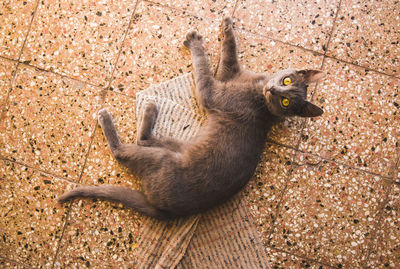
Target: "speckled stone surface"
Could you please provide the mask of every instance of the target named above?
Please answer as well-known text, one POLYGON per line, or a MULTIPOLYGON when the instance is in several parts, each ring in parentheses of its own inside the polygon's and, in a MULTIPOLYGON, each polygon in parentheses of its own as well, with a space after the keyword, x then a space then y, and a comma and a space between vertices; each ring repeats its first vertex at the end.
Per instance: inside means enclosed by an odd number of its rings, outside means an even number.
POLYGON ((96 202, 90 201, 78 201, 73 204, 60 248, 60 254, 55 263, 55 268, 79 268, 83 267, 104 268, 133 268, 135 257, 132 252, 135 249, 138 236, 137 232, 140 224, 141 218, 138 213, 120 206, 106 202, 96 202))
POLYGON ((0 209, 0 256, 5 257, 11 261, 20 262, 31 267, 51 267, 62 232, 65 219, 65 207, 58 204, 54 199, 64 191, 73 189, 73 184, 37 171, 21 165, 6 161, 0 160, 0 196, 1 200, 0 209))
POLYGON ((29 27, 38 1, 32 0, 23 0, 11 1, 5 0, 0 3, 0 55, 11 59, 18 60, 21 52, 24 41, 28 33, 29 27))
POLYGON ((400 236, 399 238, 400 230, 400 187, 394 184, 388 198, 388 203, 384 207, 381 223, 381 228, 378 232, 375 242, 375 248, 372 249, 369 260, 367 264, 370 268, 377 268, 382 265, 387 268, 395 268, 399 266, 400 262, 400 236))
MULTIPOLYGON (((280 42, 273 41, 265 37, 246 31, 237 31, 237 37, 238 53, 242 68, 246 70, 251 70, 257 72, 273 73, 286 68, 303 69, 320 69, 322 63, 323 57, 296 47, 286 45, 280 42)), ((300 118, 288 118, 283 122, 273 127, 269 139, 282 144, 295 147, 298 142, 301 129, 304 120, 300 118)), ((309 88, 308 97, 310 100, 314 89, 314 84, 309 88)))
POLYGON ((27 40, 26 48, 23 53, 22 60, 43 69, 50 70, 97 85, 104 86, 111 76, 113 66, 116 60, 123 39, 124 33, 129 23, 136 1, 125 1, 119 0, 110 2, 103 0, 95 3, 88 1, 65 1, 48 0, 41 1, 27 40))
POLYGON ((257 72, 262 72, 273 73, 286 68, 303 69, 320 69, 322 64, 323 56, 303 49, 285 44, 284 43, 271 40, 259 34, 254 34, 246 30, 242 30, 238 29, 236 32, 237 42, 239 48, 238 53, 241 65, 244 69, 251 70, 257 72))
POLYGON ((267 243, 270 238, 270 234, 273 224, 277 217, 276 215, 279 203, 281 201, 286 185, 288 174, 291 168, 291 163, 294 151, 290 149, 288 149, 271 144, 267 144, 266 149, 263 154, 260 162, 257 168, 256 174, 250 182, 248 189, 249 205, 264 243, 267 243))
POLYGON ((326 48, 329 35, 333 25, 338 3, 340 1, 314 1, 306 0, 284 1, 243 0, 239 2, 235 15, 238 21, 237 25, 242 28, 276 39, 295 45, 297 45, 323 53, 326 48))
POLYGON ((290 175, 287 189, 282 201, 281 208, 271 243, 272 246, 307 257, 314 257, 321 262, 347 268, 353 268, 360 267, 365 261, 368 251, 367 247, 373 233, 379 217, 379 207, 384 200, 387 187, 382 178, 329 162, 302 154, 298 154, 295 159, 296 167, 290 175))
POLYGON ((400 137, 400 131, 398 123, 400 119, 398 108, 399 104, 400 80, 360 68, 341 63, 327 58, 324 70, 328 75, 321 83, 314 98, 316 104, 320 105, 325 111, 321 117, 310 120, 304 131, 300 150, 308 151, 330 159, 338 161, 363 169, 381 174, 387 175, 389 166, 396 156, 395 149, 400 137))
POLYGON ((266 251, 268 254, 268 260, 271 268, 304 268, 321 269, 330 268, 330 267, 322 264, 293 255, 274 248, 266 247, 266 251))
POLYGON ((283 1, 240 0, 220 1, 159 0, 149 1, 57 1, 7 0, 0 3, 0 101, 3 112, 0 121, 0 197, 0 268, 54 267, 59 268, 126 268, 133 267, 135 250, 142 218, 137 213, 115 204, 89 200, 72 202, 72 207, 57 205, 55 198, 78 183, 93 185, 114 184, 140 189, 140 181, 114 160, 97 122, 96 115, 100 107, 107 107, 112 114, 123 142, 135 142, 137 126, 135 94, 153 84, 159 83, 193 70, 189 52, 181 46, 186 34, 190 29, 197 29, 204 37, 212 68, 216 69, 220 45, 220 25, 223 15, 232 14, 238 30, 239 56, 245 68, 261 72, 273 72, 287 67, 322 69, 328 74, 318 85, 309 87, 308 97, 325 110, 323 116, 313 119, 292 118, 275 127, 272 131, 256 172, 247 189, 249 207, 264 243, 271 268, 397 268, 400 263, 400 225, 399 210, 400 188, 393 181, 400 182, 400 162, 399 95, 400 91, 399 64, 399 4, 396 0, 378 1, 313 1, 305 0, 283 1))
POLYGON ((15 70, 17 64, 15 62, 0 58, 0 118, 6 101, 6 99, 11 88, 11 84, 13 73, 15 70))
POLYGON ((222 1, 224 0, 202 1, 190 1, 168 0, 161 1, 157 0, 152 2, 159 3, 171 7, 183 10, 190 14, 195 16, 200 17, 211 19, 219 21, 222 17, 227 15, 231 15, 234 10, 237 1, 232 0, 228 0, 222 1))
POLYGON ((137 91, 148 87, 152 84, 158 83, 188 72, 192 71, 189 51, 183 47, 183 42, 189 29, 198 29, 200 33, 204 36, 205 44, 211 65, 215 68, 218 61, 217 56, 219 49, 218 40, 220 21, 210 21, 188 15, 176 10, 152 3, 142 2, 138 5, 134 19, 124 43, 124 47, 121 54, 115 73, 115 77, 112 83, 112 88, 117 91, 132 95, 137 91), (165 33, 170 31, 170 35, 165 33))
MULTIPOLYGON (((140 181, 130 174, 128 169, 117 163, 111 152, 100 126, 98 124, 97 126, 95 134, 80 183, 93 185, 98 184, 116 184, 137 189, 140 188, 140 181)), ((109 91, 103 106, 105 108, 110 112, 114 119, 115 124, 120 136, 121 141, 124 143, 136 143, 136 128, 137 124, 136 119, 136 100, 132 97, 109 91)))
POLYGON ((0 144, 0 154, 5 157, 15 159, 46 171, 50 171, 57 175, 77 180, 83 164, 85 155, 89 147, 91 134, 94 129, 95 121, 92 116, 99 107, 97 95, 100 89, 82 83, 21 65, 16 75, 14 86, 10 95, 7 110, 1 123, 0 144))
POLYGON ((0 265, 3 267, 1 268, 6 268, 23 269, 28 267, 26 266, 11 260, 9 260, 5 258, 0 257, 0 265))
MULTIPOLYGON (((136 246, 137 235, 142 218, 138 213, 118 205, 100 201, 95 202, 91 201, 76 201, 73 205, 61 250, 62 254, 57 262, 55 267, 79 267, 83 266, 120 268, 131 266, 136 262, 133 252, 136 246)), ((140 189, 140 181, 130 174, 128 169, 118 164, 112 155, 100 127, 98 125, 80 182, 81 184, 92 185, 110 184, 119 185, 136 189, 140 189)), ((134 143, 136 135, 136 112, 135 99, 129 96, 125 96, 114 92, 109 92, 104 104, 113 116, 122 141, 134 143)))
POLYGON ((342 2, 336 28, 333 34, 328 54, 343 60, 367 67, 400 77, 400 7, 399 2, 395 0, 377 1, 358 1, 344 0, 342 2))

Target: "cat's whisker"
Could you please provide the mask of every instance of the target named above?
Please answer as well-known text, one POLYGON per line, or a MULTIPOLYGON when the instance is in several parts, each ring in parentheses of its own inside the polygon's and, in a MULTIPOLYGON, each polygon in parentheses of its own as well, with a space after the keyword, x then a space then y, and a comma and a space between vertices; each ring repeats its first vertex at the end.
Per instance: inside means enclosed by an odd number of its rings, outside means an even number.
POLYGON ((277 123, 290 116, 312 117, 321 115, 323 111, 317 106, 305 100, 308 83, 316 82, 323 76, 321 71, 286 69, 271 75, 255 73, 241 69, 238 60, 232 19, 224 19, 223 37, 220 61, 216 77, 212 73, 203 44, 203 38, 195 31, 189 32, 184 43, 191 53, 193 63, 197 101, 207 112, 207 122, 200 130, 196 136, 184 142, 171 138, 158 138, 152 133, 158 114, 158 105, 149 102, 143 113, 137 136, 137 144, 122 144, 111 115, 105 110, 99 111, 99 122, 113 155, 118 162, 127 167, 142 180, 143 192, 117 186, 80 187, 62 196, 59 201, 63 202, 76 198, 97 198, 121 203, 151 217, 162 219, 191 215, 207 210, 227 200, 240 190, 250 179, 254 173, 267 140, 268 131, 277 123))

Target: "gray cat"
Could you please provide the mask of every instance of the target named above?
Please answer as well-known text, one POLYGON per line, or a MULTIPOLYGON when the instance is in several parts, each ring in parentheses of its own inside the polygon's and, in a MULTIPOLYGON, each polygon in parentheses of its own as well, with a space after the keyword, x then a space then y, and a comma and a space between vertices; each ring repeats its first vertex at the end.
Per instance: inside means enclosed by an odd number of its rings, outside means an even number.
POLYGON ((137 144, 122 144, 109 112, 105 108, 99 111, 98 120, 113 154, 118 162, 127 167, 142 180, 143 192, 123 187, 108 185, 79 187, 59 197, 61 203, 77 198, 97 198, 121 203, 145 215, 159 219, 166 219, 189 215, 204 211, 227 200, 240 190, 252 177, 266 142, 267 134, 272 125, 288 116, 313 117, 321 115, 324 111, 305 100, 308 85, 319 80, 325 74, 316 70, 284 70, 272 75, 266 74, 258 74, 240 69, 238 60, 232 18, 224 18, 222 28, 223 40, 218 71, 215 78, 210 69, 203 44, 202 37, 195 31, 188 33, 184 45, 190 50, 193 62, 197 98, 208 114, 207 124, 203 126, 198 135, 186 143, 169 138, 158 139, 152 135, 152 129, 157 117, 157 106, 151 102, 145 108, 143 120, 138 131, 137 144))

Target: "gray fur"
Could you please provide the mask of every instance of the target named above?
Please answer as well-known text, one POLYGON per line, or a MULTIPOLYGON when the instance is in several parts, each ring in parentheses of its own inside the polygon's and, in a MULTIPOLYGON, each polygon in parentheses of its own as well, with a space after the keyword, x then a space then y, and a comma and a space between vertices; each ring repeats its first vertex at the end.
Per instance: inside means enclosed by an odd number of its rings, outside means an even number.
POLYGON ((188 142, 183 142, 169 138, 157 139, 152 134, 152 129, 157 117, 157 106, 151 102, 146 108, 143 120, 138 129, 138 144, 122 144, 110 114, 104 108, 99 113, 98 119, 111 150, 117 161, 127 167, 142 180, 143 193, 122 187, 105 185, 94 187, 79 187, 61 196, 58 201, 63 202, 76 198, 96 198, 119 202, 144 214, 159 219, 165 219, 194 214, 208 209, 227 200, 242 188, 252 177, 264 147, 268 132, 272 125, 288 116, 314 117, 323 114, 321 109, 305 100, 308 83, 315 82, 323 76, 322 72, 315 70, 299 70, 287 69, 272 75, 249 72, 241 69, 238 60, 232 20, 225 17, 222 28, 223 40, 219 69, 214 77, 209 66, 201 36, 195 31, 189 32, 183 44, 190 50, 192 56, 196 87, 196 93, 198 100, 208 113, 208 122, 201 130, 198 135, 188 142), (287 86, 282 84, 283 78, 288 76, 292 78, 292 84, 287 86), (291 104, 286 107, 282 105, 282 98, 289 98, 291 104))

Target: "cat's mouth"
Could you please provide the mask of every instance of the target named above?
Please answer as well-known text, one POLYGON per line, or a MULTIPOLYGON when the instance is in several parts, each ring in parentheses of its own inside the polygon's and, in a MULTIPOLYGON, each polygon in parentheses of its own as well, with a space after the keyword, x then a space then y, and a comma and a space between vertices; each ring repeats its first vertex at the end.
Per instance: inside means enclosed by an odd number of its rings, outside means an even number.
POLYGON ((272 95, 271 89, 265 89, 264 87, 263 94, 265 96, 267 103, 271 102, 271 100, 273 93, 272 95))
POLYGON ((273 94, 274 90, 275 91, 273 87, 268 87, 268 85, 266 85, 263 89, 263 94, 266 96, 270 94, 273 94))

